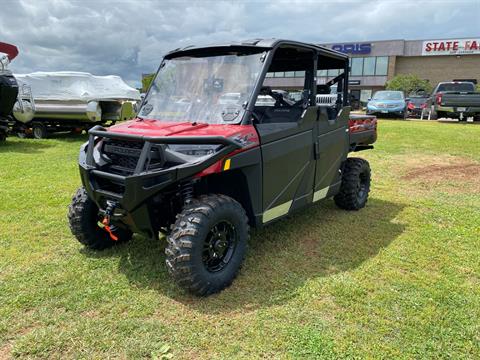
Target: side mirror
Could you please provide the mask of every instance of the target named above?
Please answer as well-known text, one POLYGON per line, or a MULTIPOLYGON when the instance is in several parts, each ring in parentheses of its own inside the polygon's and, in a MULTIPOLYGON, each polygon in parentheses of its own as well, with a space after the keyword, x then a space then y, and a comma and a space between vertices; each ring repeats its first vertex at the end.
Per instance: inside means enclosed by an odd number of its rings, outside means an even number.
POLYGON ((409 98, 405 98, 405 101, 408 102, 412 99, 409 98))

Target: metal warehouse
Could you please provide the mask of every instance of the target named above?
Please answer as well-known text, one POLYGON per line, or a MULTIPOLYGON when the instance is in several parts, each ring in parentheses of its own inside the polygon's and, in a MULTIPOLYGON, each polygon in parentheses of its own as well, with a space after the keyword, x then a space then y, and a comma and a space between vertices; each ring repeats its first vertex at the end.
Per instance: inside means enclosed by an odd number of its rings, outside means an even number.
MULTIPOLYGON (((421 78, 427 80, 434 86, 441 81, 464 80, 472 81, 476 83, 480 80, 480 36, 470 38, 455 39, 399 40, 370 41, 357 43, 330 43, 322 45, 351 55, 349 80, 352 97, 365 103, 375 90, 384 89, 387 81, 398 74, 415 74, 421 78)), ((304 75, 300 72, 278 72, 269 74, 269 86, 287 89, 298 89, 303 87, 304 75)), ((318 71, 317 78, 317 83, 321 85, 338 74, 338 70, 318 71)))

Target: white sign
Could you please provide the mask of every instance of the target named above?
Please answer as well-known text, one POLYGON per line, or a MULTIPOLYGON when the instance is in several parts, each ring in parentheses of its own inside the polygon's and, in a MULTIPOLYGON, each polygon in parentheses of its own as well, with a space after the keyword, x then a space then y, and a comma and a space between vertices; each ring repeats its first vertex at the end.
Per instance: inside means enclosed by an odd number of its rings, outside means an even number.
POLYGON ((475 39, 467 39, 433 40, 424 41, 422 48, 422 56, 449 55, 459 55, 476 54, 480 54, 480 38, 475 39))

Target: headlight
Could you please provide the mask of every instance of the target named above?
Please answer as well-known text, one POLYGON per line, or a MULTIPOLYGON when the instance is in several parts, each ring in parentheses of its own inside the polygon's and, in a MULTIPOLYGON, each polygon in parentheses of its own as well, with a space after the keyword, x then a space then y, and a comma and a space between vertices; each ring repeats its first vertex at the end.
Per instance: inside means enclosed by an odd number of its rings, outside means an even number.
POLYGON ((214 145, 207 144, 207 145, 202 144, 200 145, 193 144, 187 144, 183 145, 169 145, 168 148, 176 152, 191 156, 202 156, 211 155, 217 152, 222 146, 218 144, 214 145))

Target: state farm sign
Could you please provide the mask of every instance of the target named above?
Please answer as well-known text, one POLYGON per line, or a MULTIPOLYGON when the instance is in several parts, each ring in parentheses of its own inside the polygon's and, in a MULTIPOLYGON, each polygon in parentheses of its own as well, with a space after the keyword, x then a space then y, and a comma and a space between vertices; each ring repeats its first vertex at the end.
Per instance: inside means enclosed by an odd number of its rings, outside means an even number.
POLYGON ((480 38, 476 39, 440 40, 431 40, 423 42, 422 52, 422 56, 447 55, 457 55, 476 54, 480 54, 480 38))

